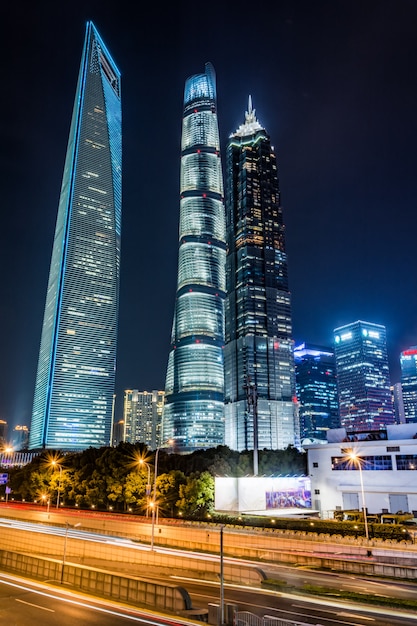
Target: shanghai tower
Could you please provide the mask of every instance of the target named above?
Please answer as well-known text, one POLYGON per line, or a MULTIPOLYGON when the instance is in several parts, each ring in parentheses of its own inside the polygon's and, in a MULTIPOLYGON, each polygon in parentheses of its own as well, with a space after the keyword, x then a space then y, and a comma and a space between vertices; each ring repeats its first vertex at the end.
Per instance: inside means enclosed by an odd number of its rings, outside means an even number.
POLYGON ((189 77, 185 83, 181 149, 180 184, 180 216, 177 291, 165 391, 166 401, 163 417, 163 440, 172 439, 178 452, 186 452, 222 445, 224 437, 224 378, 223 363, 224 329, 225 265, 226 253, 222 174, 216 106, 216 88, 214 67, 207 62, 204 73, 189 77))
POLYGON ((120 73, 103 41, 92 23, 88 21, 73 111, 61 189, 47 292, 36 381, 29 445, 30 449, 84 450, 88 447, 110 446, 114 395, 119 289, 121 213, 121 110, 120 73))
POLYGON ((226 271, 227 293, 225 308, 225 444, 234 450, 261 449, 281 449, 298 444, 299 430, 294 409, 295 383, 292 335, 291 300, 289 291, 284 227, 275 154, 268 134, 258 121, 250 97, 245 121, 229 139, 226 151, 226 212, 227 252, 226 271))

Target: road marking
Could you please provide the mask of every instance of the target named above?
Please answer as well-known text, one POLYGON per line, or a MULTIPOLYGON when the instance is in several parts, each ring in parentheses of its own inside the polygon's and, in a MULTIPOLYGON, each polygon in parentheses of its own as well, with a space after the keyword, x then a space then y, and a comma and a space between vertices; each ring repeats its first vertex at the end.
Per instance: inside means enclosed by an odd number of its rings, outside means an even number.
POLYGON ((39 605, 32 603, 16 598, 15 600, 18 602, 31 606, 37 608, 47 611, 51 612, 55 612, 55 610, 49 608, 43 607, 39 605))
MULTIPOLYGON (((347 617, 352 617, 352 615, 353 614, 344 612, 346 613, 340 612, 342 613, 337 613, 338 616, 347 617)), ((372 621, 375 621, 375 619, 370 617, 364 616, 360 616, 360 619, 372 621)), ((354 617, 357 618, 357 616, 354 617)))

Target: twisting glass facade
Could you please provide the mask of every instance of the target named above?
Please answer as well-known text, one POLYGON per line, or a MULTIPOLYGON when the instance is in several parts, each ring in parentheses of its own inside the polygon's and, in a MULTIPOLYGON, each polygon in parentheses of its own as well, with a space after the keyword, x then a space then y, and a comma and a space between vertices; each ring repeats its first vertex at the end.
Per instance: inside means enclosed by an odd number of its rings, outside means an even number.
POLYGON ((207 62, 204 73, 189 77, 185 83, 180 176, 180 211, 178 277, 175 310, 172 332, 172 342, 167 371, 163 420, 163 440, 173 439, 177 450, 185 452, 217 446, 223 443, 224 431, 223 405, 224 395, 223 351, 224 335, 225 261, 226 253, 222 174, 216 106, 216 88, 214 67, 207 62))
POLYGON ((283 218, 280 200, 276 158, 268 135, 257 119, 250 99, 244 122, 230 138, 227 148, 226 165, 227 276, 225 367, 225 443, 233 449, 280 449, 299 443, 299 431, 295 408, 295 382, 292 337, 291 302, 288 281, 283 218))
POLYGON ((88 22, 71 124, 59 204, 45 308, 30 434, 30 448, 77 450, 110 444, 114 392, 119 287, 121 212, 121 109, 120 74, 94 25, 88 22))
POLYGON ((348 430, 379 430, 385 426, 394 423, 394 418, 390 387, 390 380, 386 340, 386 328, 381 325, 363 321, 357 321, 334 330, 334 340, 337 374, 339 405, 341 426, 348 430))

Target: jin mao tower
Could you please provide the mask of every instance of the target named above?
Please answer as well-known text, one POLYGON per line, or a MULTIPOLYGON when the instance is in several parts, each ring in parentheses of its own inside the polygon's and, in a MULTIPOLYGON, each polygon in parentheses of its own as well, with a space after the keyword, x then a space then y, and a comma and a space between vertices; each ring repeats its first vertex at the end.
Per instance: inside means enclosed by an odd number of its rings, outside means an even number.
POLYGON ((165 391, 166 402, 163 415, 163 440, 174 439, 176 449, 185 452, 217 446, 223 443, 224 433, 223 403, 224 399, 223 349, 224 335, 225 261, 226 254, 223 187, 216 102, 215 70, 211 64, 207 62, 204 73, 189 77, 185 83, 181 149, 179 246, 177 292, 165 391))
POLYGON ((225 313, 226 327, 225 360, 225 443, 233 449, 240 450, 255 448, 281 449, 299 442, 299 430, 295 409, 295 380, 292 338, 291 300, 289 291, 284 227, 275 154, 268 134, 258 121, 250 97, 245 121, 229 139, 226 155, 226 207, 227 253, 226 269, 227 293, 225 313))
POLYGON ((110 445, 114 392, 119 291, 121 212, 121 110, 120 73, 104 43, 93 24, 89 22, 87 26, 71 124, 60 196, 44 316, 34 398, 29 447, 68 450, 80 450, 93 446, 110 445))

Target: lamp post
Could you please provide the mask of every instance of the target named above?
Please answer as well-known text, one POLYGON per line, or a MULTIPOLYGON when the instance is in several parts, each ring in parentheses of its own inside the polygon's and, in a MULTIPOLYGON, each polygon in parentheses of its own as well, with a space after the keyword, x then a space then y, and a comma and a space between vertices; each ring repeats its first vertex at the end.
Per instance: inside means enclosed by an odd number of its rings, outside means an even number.
POLYGON ((43 495, 41 496, 44 503, 46 502, 47 506, 47 511, 48 519, 49 519, 50 501, 49 495, 43 495))
POLYGON ((357 454, 353 452, 349 454, 349 456, 353 463, 357 464, 359 471, 360 481, 362 500, 362 506, 364 517, 365 529, 366 541, 369 542, 369 537, 367 517, 367 513, 365 500, 365 496, 363 480, 362 465, 362 458, 357 455, 357 454))
POLYGON ((62 561, 61 574, 60 583, 63 584, 64 570, 66 555, 68 532, 69 528, 76 528, 81 526, 81 523, 76 523, 78 524, 73 525, 66 521, 65 523, 66 525, 64 543, 63 557, 62 561))
MULTIPOLYGON (((158 467, 158 460, 160 447, 158 447, 155 452, 154 467, 154 476, 153 493, 151 505, 152 509, 152 519, 151 542, 151 550, 155 549, 154 548, 154 534, 155 524, 156 508, 157 510, 156 503, 156 486, 158 467)), ((171 444, 173 443, 172 440, 167 440, 163 445, 166 443, 171 444)))
POLYGON ((151 541, 151 550, 155 549, 154 548, 154 535, 155 525, 156 491, 156 485, 158 465, 159 448, 157 448, 155 453, 154 468, 154 479, 152 499, 151 503, 152 513, 151 541))
POLYGON ((51 465, 53 468, 58 467, 60 472, 59 477, 59 482, 58 486, 57 497, 56 507, 58 510, 59 506, 60 495, 62 476, 62 466, 55 460, 51 460, 51 465))
POLYGON ((224 622, 224 569, 223 546, 223 533, 224 525, 221 525, 220 528, 220 625, 223 626, 224 622))
MULTIPOLYGON (((149 463, 148 463, 141 458, 138 463, 142 466, 147 466, 148 476, 146 488, 146 495, 148 499, 151 494, 151 488, 150 467, 149 463)), ((149 511, 149 501, 146 510, 146 515, 148 518, 149 511)))

